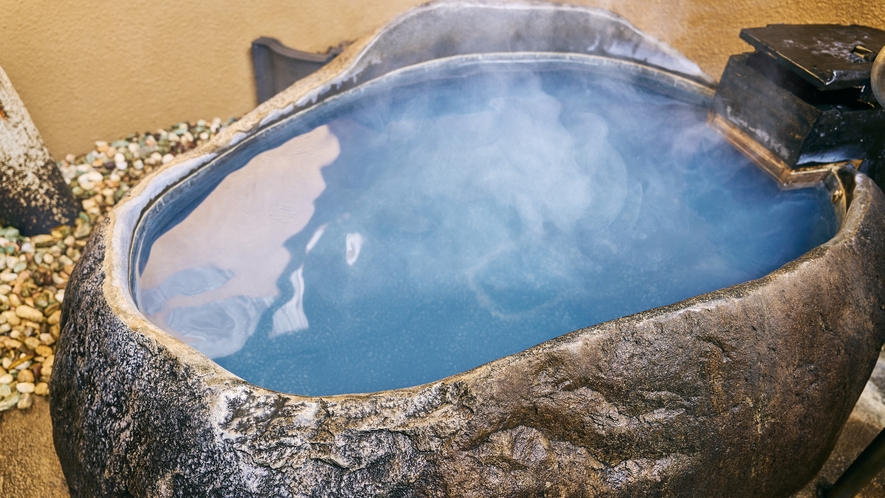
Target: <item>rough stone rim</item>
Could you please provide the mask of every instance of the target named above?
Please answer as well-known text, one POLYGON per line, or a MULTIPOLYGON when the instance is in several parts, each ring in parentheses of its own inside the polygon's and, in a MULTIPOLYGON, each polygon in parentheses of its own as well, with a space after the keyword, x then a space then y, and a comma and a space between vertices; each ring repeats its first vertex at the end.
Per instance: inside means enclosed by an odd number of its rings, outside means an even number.
MULTIPOLYGON (((129 288, 129 265, 131 243, 141 216, 155 201, 162 204, 162 194, 217 157, 233 149, 237 144, 263 130, 270 125, 299 112, 330 96, 330 91, 357 77, 371 62, 370 49, 390 32, 424 14, 437 9, 475 7, 508 10, 563 10, 604 17, 639 34, 666 54, 697 67, 673 49, 640 32, 622 18, 605 10, 552 4, 441 1, 417 8, 402 15, 374 33, 355 42, 330 64, 259 106, 202 147, 181 156, 148 176, 108 215, 108 226, 105 232, 107 252, 102 264, 105 275, 102 291, 111 310, 134 332, 144 335, 168 350, 189 366, 209 385, 246 383, 258 393, 278 393, 298 400, 371 398, 386 392, 401 395, 422 390, 433 384, 456 382, 462 377, 481 369, 496 369, 511 358, 540 352, 582 334, 592 335, 595 329, 606 326, 610 321, 564 334, 526 350, 500 358, 470 370, 424 384, 388 391, 320 396, 306 396, 276 391, 252 384, 228 371, 192 347, 171 336, 148 320, 136 307, 129 288)), ((796 267, 824 258, 829 248, 840 244, 856 232, 869 204, 868 178, 857 175, 857 189, 845 188, 855 198, 836 235, 827 242, 763 277, 629 316, 642 319, 695 309, 714 307, 718 301, 743 293, 783 274, 792 272, 796 267)), ((709 84, 713 81, 698 69, 696 73, 662 69, 648 65, 649 70, 667 74, 702 93, 712 91, 709 84)), ((833 171, 827 183, 832 192, 839 190, 841 183, 833 171)))

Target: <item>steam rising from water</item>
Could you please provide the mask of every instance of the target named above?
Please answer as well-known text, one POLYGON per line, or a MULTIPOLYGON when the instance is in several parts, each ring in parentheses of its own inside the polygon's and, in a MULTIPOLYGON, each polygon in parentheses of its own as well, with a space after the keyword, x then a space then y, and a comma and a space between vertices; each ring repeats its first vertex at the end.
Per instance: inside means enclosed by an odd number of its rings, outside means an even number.
POLYGON ((252 161, 226 179, 190 215, 155 241, 136 292, 140 308, 157 323, 250 381, 276 389, 306 394, 371 391, 432 381, 531 346, 569 331, 762 276, 830 237, 835 231, 835 218, 823 189, 783 192, 704 126, 707 110, 673 100, 620 79, 567 68, 534 72, 524 63, 410 83, 374 85, 304 117, 254 146, 252 161), (276 219, 231 193, 247 184, 267 206, 268 198, 295 209, 291 218, 276 219), (193 244, 194 228, 225 233, 224 258, 208 233, 205 244, 183 254, 178 244, 193 244), (254 221, 231 224, 214 213, 235 209, 254 221), (276 275, 273 286, 248 285, 255 275, 276 275), (270 257, 285 249, 285 259, 270 257), (259 228, 271 224, 273 235, 259 228))

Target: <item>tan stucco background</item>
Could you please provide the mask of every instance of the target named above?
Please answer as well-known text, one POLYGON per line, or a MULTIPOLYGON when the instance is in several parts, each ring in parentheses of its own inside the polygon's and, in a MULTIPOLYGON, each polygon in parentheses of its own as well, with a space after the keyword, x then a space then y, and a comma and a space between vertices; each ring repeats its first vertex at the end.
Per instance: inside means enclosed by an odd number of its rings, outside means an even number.
MULTIPOLYGON (((135 131, 152 130, 182 121, 237 116, 249 111, 256 103, 249 48, 252 40, 260 36, 271 36, 296 49, 320 52, 331 46, 368 34, 391 18, 424 0, 131 0, 0 0, 0 63, 24 101, 53 154, 58 158, 67 153, 83 153, 91 149, 94 140, 113 140, 135 131)), ((750 50, 738 37, 739 29, 774 23, 858 23, 885 29, 885 0, 576 0, 572 3, 609 8, 632 21, 636 26, 682 51, 717 80, 729 55, 750 50)))

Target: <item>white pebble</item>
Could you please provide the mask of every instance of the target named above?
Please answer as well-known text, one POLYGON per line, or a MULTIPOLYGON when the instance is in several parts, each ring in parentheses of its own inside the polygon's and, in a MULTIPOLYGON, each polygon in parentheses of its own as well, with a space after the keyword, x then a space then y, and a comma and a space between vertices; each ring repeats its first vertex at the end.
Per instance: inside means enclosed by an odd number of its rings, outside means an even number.
POLYGON ((31 253, 35 252, 35 248, 31 242, 27 242, 23 244, 22 243, 20 250, 23 253, 31 253))
POLYGON ((128 150, 133 154, 138 154, 140 151, 140 147, 138 143, 137 143, 132 142, 127 145, 128 150))
POLYGON ((180 141, 180 138, 175 134, 173 133, 168 135, 168 140, 173 143, 176 143, 180 141))
POLYGON ((64 299, 64 290, 60 290, 55 294, 55 298, 57 302, 61 303, 64 299))
POLYGON ((171 154, 167 153, 162 158, 162 162, 163 164, 167 164, 173 160, 174 158, 175 157, 171 154))
POLYGON ((7 375, 0 376, 0 384, 11 384, 13 381, 13 376, 10 374, 5 374, 7 375))
POLYGON ((88 181, 90 181, 94 183, 101 182, 103 179, 103 175, 99 172, 94 170, 87 173, 87 177, 88 181))
POLYGON ((208 140, 209 138, 209 133, 207 132, 202 132, 201 134, 200 132, 199 138, 202 140, 208 140))
POLYGON ((116 170, 109 175, 109 180, 116 182, 118 182, 122 179, 121 178, 117 173, 116 170))
POLYGON ((0 364, 4 369, 8 369, 12 363, 12 359, 7 357, 6 357, 1 360, 0 359, 0 364))
POLYGON ((144 164, 142 160, 140 158, 133 163, 133 167, 137 170, 142 170, 144 166, 144 164))
POLYGON ((67 161, 69 163, 73 163, 76 159, 76 157, 72 154, 67 154, 65 157, 65 161, 67 161))
POLYGON ((162 161, 163 156, 158 152, 153 152, 147 161, 151 164, 155 164, 162 161))
POLYGON ((31 393, 25 393, 21 395, 21 396, 17 404, 17 409, 22 410, 27 410, 32 406, 33 402, 31 393))
POLYGON ((115 162, 115 167, 119 170, 123 170, 127 169, 128 166, 125 160, 120 162, 115 162))
POLYGON ((21 382, 16 384, 16 390, 20 393, 24 394, 29 393, 33 393, 35 389, 35 385, 31 382, 21 382))
POLYGON ((9 283, 15 281, 17 278, 17 274, 9 272, 7 273, 0 273, 0 281, 9 283))
POLYGON ((90 190, 94 187, 94 183, 89 180, 89 173, 85 173, 78 176, 77 180, 81 188, 85 190, 90 190))
POLYGON ((0 285, 0 294, 6 295, 7 294, 12 291, 12 287, 6 284, 2 284, 4 285, 0 285))

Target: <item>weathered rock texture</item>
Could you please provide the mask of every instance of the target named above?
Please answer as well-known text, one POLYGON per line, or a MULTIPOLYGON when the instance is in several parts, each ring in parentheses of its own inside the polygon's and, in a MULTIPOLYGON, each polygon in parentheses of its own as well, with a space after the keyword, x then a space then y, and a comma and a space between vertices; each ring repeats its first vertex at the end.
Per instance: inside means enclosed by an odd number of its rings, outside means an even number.
POLYGON ((72 223, 78 212, 74 199, 61 174, 51 157, 25 107, 4 71, 0 68, 0 225, 17 227, 25 235, 48 233, 52 228, 72 223))
POLYGON ((650 494, 693 496, 782 496, 800 488, 821 467, 873 368, 885 331, 885 254, 885 198, 867 177, 860 177, 844 228, 833 240, 763 279, 572 333, 527 351, 427 386, 368 395, 308 398, 271 392, 248 384, 205 361, 179 356, 176 347, 130 329, 112 310, 103 294, 106 226, 98 230, 76 271, 65 305, 63 332, 53 373, 51 397, 56 448, 75 496, 269 495, 286 496, 636 496, 650 494))
POLYGON ((363 395, 307 397, 272 392, 247 383, 153 326, 135 309, 128 291, 130 243, 141 213, 170 185, 192 178, 204 163, 266 125, 334 92, 339 86, 395 66, 378 47, 411 47, 413 60, 473 50, 462 38, 434 44, 421 37, 450 25, 465 38, 464 18, 479 38, 506 31, 515 45, 530 47, 524 26, 545 22, 554 46, 556 33, 566 33, 575 47, 612 47, 610 36, 628 37, 636 50, 612 53, 648 54, 658 67, 684 67, 673 54, 646 50, 654 45, 619 19, 599 11, 541 6, 450 3, 428 6, 393 23, 372 38, 356 42, 330 65, 268 101, 205 147, 171 164, 140 186, 96 230, 66 289, 62 327, 50 389, 56 448, 73 496, 458 496, 782 496, 801 488, 821 467, 875 363, 885 329, 885 197, 866 176, 842 172, 843 187, 830 183, 851 202, 835 238, 762 279, 570 333, 520 353, 425 386, 363 395), (593 26, 583 41, 568 22, 593 26))

